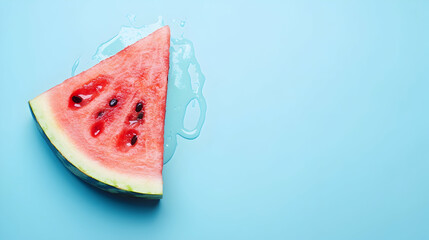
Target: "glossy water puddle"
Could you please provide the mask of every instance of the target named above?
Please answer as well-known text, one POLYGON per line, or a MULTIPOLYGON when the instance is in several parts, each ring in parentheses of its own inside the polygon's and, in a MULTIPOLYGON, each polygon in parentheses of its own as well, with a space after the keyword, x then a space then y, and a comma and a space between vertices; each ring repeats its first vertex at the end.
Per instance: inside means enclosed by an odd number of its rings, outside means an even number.
MULTIPOLYGON (((177 144, 177 135, 190 140, 198 137, 204 122, 206 113, 206 103, 202 91, 205 78, 201 71, 199 64, 195 56, 193 45, 191 41, 183 37, 185 22, 173 20, 169 25, 171 29, 170 66, 168 81, 168 85, 166 111, 164 142, 164 164, 168 162, 172 157, 175 151, 177 144)), ((130 26, 123 26, 117 35, 99 46, 92 58, 84 59, 83 57, 76 60, 72 68, 72 76, 89 68, 101 61, 115 54, 127 46, 148 35, 157 29, 165 25, 161 16, 156 23, 135 27, 135 15, 128 15, 130 26)))

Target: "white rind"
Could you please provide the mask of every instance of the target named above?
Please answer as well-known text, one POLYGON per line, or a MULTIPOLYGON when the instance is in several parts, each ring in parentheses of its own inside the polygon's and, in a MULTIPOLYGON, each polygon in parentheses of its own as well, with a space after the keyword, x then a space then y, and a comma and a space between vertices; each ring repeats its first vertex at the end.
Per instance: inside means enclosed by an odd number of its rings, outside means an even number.
POLYGON ((163 189, 162 178, 158 179, 154 178, 129 176, 105 167, 95 160, 75 147, 75 146, 68 136, 53 117, 54 115, 49 104, 49 94, 42 94, 29 102, 34 115, 45 134, 52 144, 63 156, 66 160, 70 162, 73 166, 86 175, 100 182, 125 191, 129 191, 142 194, 155 195, 163 195, 163 189))

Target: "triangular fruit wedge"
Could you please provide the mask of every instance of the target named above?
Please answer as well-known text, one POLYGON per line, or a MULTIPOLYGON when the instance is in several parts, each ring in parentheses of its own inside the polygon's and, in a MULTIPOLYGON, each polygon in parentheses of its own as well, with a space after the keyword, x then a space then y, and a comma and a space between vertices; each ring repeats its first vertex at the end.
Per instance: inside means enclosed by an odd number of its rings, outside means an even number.
POLYGON ((159 29, 148 36, 127 47, 113 56, 102 61, 88 70, 66 80, 62 83, 45 92, 29 102, 32 113, 46 139, 59 158, 70 171, 87 182, 107 191, 141 197, 158 199, 162 197, 163 191, 162 178, 165 110, 169 66, 170 28, 166 26, 159 29))

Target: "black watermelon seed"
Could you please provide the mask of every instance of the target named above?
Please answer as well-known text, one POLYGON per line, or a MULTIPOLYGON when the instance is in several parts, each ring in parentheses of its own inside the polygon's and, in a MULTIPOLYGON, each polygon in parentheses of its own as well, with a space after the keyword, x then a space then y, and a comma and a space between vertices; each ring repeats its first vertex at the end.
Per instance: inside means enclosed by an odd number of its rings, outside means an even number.
POLYGON ((131 145, 135 145, 137 141, 137 135, 134 135, 131 140, 131 145))
POLYGON ((140 119, 138 120, 142 119, 144 114, 143 113, 139 113, 137 117, 137 119, 140 119))
POLYGON ((82 102, 82 98, 79 96, 72 96, 72 101, 76 103, 81 103, 82 102))
POLYGON ((103 110, 102 112, 101 110, 99 113, 98 111, 97 117, 102 117, 104 114, 103 110))
POLYGON ((142 102, 138 102, 135 109, 136 112, 140 112, 143 108, 143 106, 142 102))
POLYGON ((118 101, 117 99, 113 99, 109 102, 109 106, 112 107, 116 106, 118 101))

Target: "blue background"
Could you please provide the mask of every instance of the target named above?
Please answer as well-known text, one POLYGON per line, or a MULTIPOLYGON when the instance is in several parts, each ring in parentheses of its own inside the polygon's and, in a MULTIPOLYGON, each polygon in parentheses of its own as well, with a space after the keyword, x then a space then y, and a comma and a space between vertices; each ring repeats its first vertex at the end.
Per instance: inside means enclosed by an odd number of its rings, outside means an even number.
POLYGON ((200 2, 176 1, 148 2, 118 2, 73 1, 60 3, 40 1, 29 3, 18 1, 3 1, 0 5, 1 155, 0 168, 0 239, 329 239, 429 239, 429 93, 429 1, 320 1, 272 2, 226 1, 200 2), (180 139, 174 157, 164 168, 165 196, 160 202, 140 201, 113 197, 86 185, 67 171, 56 158, 37 130, 26 102, 70 76, 71 66, 81 54, 95 51, 97 46, 117 34, 128 13, 136 14, 136 24, 154 23, 159 15, 169 19, 182 19, 186 21, 186 37, 194 42, 197 57, 206 76, 204 91, 208 106, 206 121, 199 138, 193 141, 180 139))

